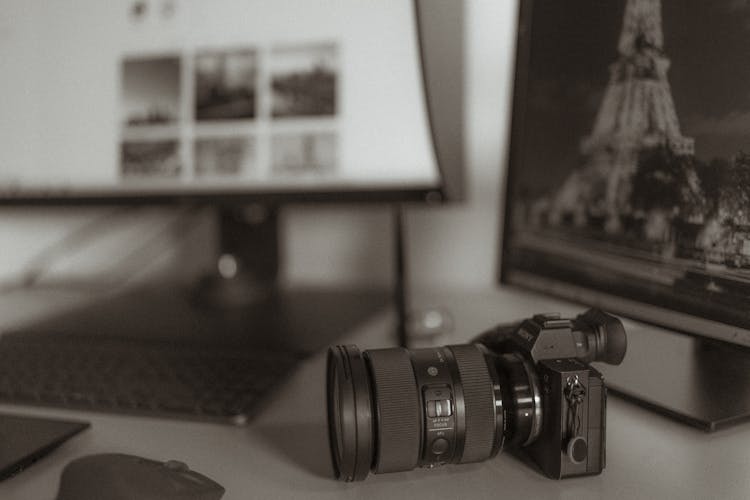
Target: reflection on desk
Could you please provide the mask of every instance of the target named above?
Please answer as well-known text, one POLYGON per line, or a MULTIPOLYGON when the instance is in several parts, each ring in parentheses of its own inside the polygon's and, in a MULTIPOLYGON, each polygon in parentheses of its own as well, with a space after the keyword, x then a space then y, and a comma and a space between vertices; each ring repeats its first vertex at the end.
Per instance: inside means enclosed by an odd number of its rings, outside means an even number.
MULTIPOLYGON (((602 475, 557 481, 551 480, 505 453, 483 463, 371 476, 360 484, 334 481, 327 439, 324 381, 325 355, 323 351, 304 362, 249 426, 241 428, 218 425, 0 405, 0 410, 90 420, 93 428, 13 479, 0 483, 0 497, 4 500, 53 499, 62 469, 72 459, 92 453, 125 453, 161 460, 176 459, 216 480, 227 489, 225 499, 280 498, 330 499, 335 498, 409 499, 422 498, 452 499, 539 498, 583 499, 654 498, 747 498, 750 493, 750 426, 740 426, 709 435, 613 397, 609 398, 607 440, 607 467, 602 475)), ((558 310, 566 314, 577 313, 583 308, 567 303, 506 290, 476 295, 463 293, 459 299, 448 296, 425 296, 415 305, 442 304, 462 313, 455 313, 457 332, 450 341, 461 343, 489 324, 543 311, 558 310)), ((385 345, 392 337, 396 314, 386 311, 360 327, 345 340, 366 349, 385 345)))

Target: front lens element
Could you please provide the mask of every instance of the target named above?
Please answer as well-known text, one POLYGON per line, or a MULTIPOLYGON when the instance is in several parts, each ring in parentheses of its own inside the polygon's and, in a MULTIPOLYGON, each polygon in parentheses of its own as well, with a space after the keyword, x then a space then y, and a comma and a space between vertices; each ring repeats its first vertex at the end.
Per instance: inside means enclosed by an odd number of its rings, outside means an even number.
POLYGON ((337 478, 347 481, 362 480, 367 476, 372 465, 373 447, 373 418, 369 379, 364 360, 359 350, 354 346, 337 346, 329 349, 327 361, 327 391, 329 434, 329 441, 334 470, 337 478))

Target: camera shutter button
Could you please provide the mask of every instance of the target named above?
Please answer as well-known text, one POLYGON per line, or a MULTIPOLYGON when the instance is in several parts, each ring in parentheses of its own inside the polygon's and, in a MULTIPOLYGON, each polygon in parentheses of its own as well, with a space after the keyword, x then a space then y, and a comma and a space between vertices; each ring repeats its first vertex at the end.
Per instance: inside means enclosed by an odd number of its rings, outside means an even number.
POLYGON ((586 461, 588 452, 588 447, 586 439, 580 436, 569 439, 566 449, 566 453, 569 459, 575 464, 581 464, 586 461))

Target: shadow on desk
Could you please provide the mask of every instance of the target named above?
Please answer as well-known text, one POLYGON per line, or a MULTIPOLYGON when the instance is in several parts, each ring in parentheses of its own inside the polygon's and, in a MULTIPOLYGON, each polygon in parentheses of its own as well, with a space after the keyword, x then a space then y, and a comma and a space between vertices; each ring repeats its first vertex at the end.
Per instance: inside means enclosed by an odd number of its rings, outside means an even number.
POLYGON ((295 465, 318 477, 335 480, 328 441, 328 433, 326 421, 300 424, 271 424, 259 425, 256 430, 258 438, 264 442, 295 465))

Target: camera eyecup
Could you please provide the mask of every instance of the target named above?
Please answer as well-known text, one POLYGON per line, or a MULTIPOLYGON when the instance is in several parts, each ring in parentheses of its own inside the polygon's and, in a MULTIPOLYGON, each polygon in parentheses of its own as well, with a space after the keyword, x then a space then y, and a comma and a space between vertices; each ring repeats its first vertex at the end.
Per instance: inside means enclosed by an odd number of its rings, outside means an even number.
POLYGON ((614 316, 610 315, 599 309, 591 308, 577 318, 588 325, 595 333, 594 340, 595 352, 590 361, 602 361, 609 364, 618 365, 623 361, 627 350, 627 336, 622 322, 614 316))
POLYGON ((347 481, 357 481, 364 480, 371 469, 373 458, 373 413, 369 377, 363 356, 355 345, 331 347, 328 351, 327 362, 327 393, 329 436, 329 441, 334 469, 337 478, 347 481))

